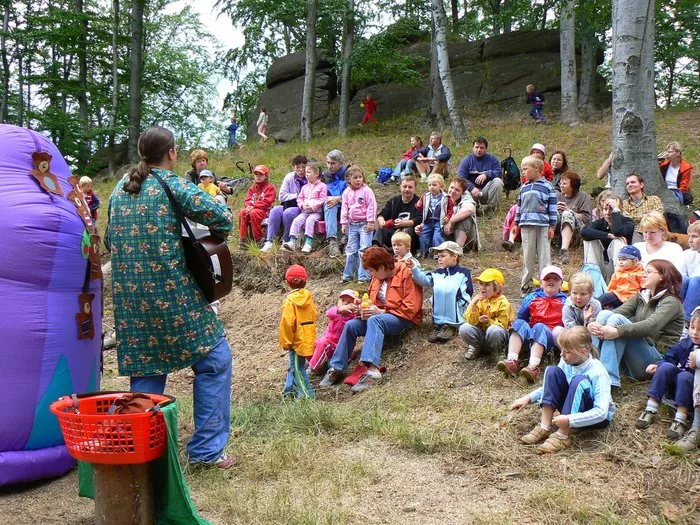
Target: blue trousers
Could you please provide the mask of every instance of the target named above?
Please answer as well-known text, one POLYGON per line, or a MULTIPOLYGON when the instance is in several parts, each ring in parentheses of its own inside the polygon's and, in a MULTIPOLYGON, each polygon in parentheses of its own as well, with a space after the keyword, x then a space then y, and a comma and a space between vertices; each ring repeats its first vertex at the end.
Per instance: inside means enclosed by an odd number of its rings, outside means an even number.
POLYGON ((689 321, 693 310, 700 305, 700 277, 692 277, 688 278, 684 277, 682 281, 681 292, 681 296, 683 299, 683 305, 686 321, 689 321))
POLYGON ((367 222, 350 222, 347 226, 347 244, 345 248, 346 260, 346 264, 343 273, 343 279, 353 279, 356 273, 359 280, 364 281, 369 281, 371 276, 367 270, 361 264, 362 257, 366 249, 372 245, 372 241, 374 237, 374 231, 367 231, 367 222))
MULTIPOLYGON (((567 415, 586 412, 594 407, 594 400, 592 396, 592 385, 588 377, 582 374, 575 375, 569 383, 563 370, 556 366, 548 366, 545 370, 543 382, 543 394, 540 406, 547 405, 557 409, 563 415, 567 415)), ((601 422, 583 428, 605 428, 610 422, 606 419, 601 422)))
POLYGON ((661 362, 658 367, 652 378, 647 394, 658 401, 662 400, 664 396, 673 397, 677 407, 684 407, 693 410, 693 392, 694 372, 690 372, 679 368, 674 364, 667 362, 661 362))
POLYGON ((409 321, 389 313, 385 313, 371 316, 368 320, 353 319, 347 322, 344 328, 335 351, 329 362, 329 367, 342 372, 347 371, 349 357, 353 351, 358 337, 365 336, 361 354, 360 361, 378 366, 380 365, 382 349, 385 335, 398 335, 413 324, 409 321))
POLYGON ((339 219, 340 203, 330 208, 324 205, 323 209, 325 226, 326 230, 326 239, 337 239, 338 233, 338 223, 339 219))
MULTIPOLYGON (((206 356, 192 366, 195 376, 193 390, 194 433, 187 445, 187 455, 191 463, 209 463, 219 459, 228 440, 230 427, 230 419, 232 368, 232 353, 224 334, 206 356)), ((130 377, 131 392, 140 392, 163 393, 168 375, 141 377, 130 377)))
POLYGON ((542 109, 541 107, 532 107, 529 114, 536 120, 540 121, 544 121, 545 120, 543 116, 542 109))
POLYGON ((423 254, 428 253, 429 248, 441 244, 445 239, 442 233, 442 229, 438 220, 429 219, 423 222, 419 239, 420 249, 423 254))
POLYGON ((516 332, 521 339, 523 345, 523 349, 527 350, 532 343, 538 343, 542 345, 546 352, 552 349, 554 345, 554 340, 552 332, 547 326, 542 323, 536 323, 534 326, 530 327, 527 322, 521 319, 515 319, 512 325, 510 332, 516 332))
POLYGON ((314 397, 314 391, 309 381, 306 369, 306 358, 297 354, 294 350, 289 350, 288 354, 289 360, 289 366, 284 386, 283 393, 286 395, 293 395, 298 398, 309 399, 314 397))

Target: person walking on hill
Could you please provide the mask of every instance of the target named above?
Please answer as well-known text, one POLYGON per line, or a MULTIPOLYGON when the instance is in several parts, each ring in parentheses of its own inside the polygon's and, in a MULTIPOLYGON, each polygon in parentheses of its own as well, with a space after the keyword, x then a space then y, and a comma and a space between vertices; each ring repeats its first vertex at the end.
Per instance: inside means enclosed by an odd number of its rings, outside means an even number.
POLYGON ((376 124, 378 122, 373 115, 377 108, 377 103, 368 92, 365 98, 361 101, 360 107, 365 109, 365 113, 361 122, 359 125, 362 126, 368 121, 372 122, 376 124))
POLYGON ((236 134, 238 127, 237 121, 235 116, 231 116, 230 120, 230 124, 227 128, 229 135, 228 143, 228 147, 240 146, 236 139, 236 134))
POLYGON ((261 138, 261 142, 265 142, 269 138, 266 134, 266 130, 268 121, 268 114, 266 108, 261 108, 261 109, 257 123, 257 130, 258 134, 261 138))

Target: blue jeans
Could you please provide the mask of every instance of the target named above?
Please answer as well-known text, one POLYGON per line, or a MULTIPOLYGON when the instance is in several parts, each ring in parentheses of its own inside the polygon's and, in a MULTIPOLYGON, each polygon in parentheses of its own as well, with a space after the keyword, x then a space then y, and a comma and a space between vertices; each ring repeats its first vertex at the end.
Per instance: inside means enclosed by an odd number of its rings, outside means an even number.
MULTIPOLYGON (((647 366, 663 359, 661 355, 650 340, 643 338, 619 338, 612 340, 601 340, 593 336, 593 344, 600 349, 600 360, 605 366, 608 371, 612 386, 620 387, 621 370, 634 379, 645 379, 647 366)), ((609 310, 605 310, 598 314, 596 320, 599 324, 616 327, 626 324, 633 324, 630 320, 620 314, 616 314, 609 310)))
POLYGON ((647 395, 660 402, 667 395, 673 398, 677 407, 684 407, 692 411, 693 407, 693 389, 695 372, 684 370, 669 362, 664 361, 658 365, 658 367, 652 378, 651 383, 648 389, 647 395))
POLYGON ((534 326, 530 327, 528 323, 521 319, 515 319, 510 330, 511 333, 516 332, 519 336, 522 342, 522 348, 526 350, 529 348, 532 343, 538 343, 544 347, 545 353, 554 347, 554 339, 553 334, 549 327, 541 323, 536 323, 534 326))
POLYGON ((335 351, 329 362, 329 367, 335 370, 343 372, 347 371, 349 357, 354 349, 358 337, 365 336, 360 358, 361 362, 370 363, 376 366, 380 365, 382 349, 385 335, 398 335, 414 323, 389 313, 385 313, 371 316, 368 320, 356 319, 351 320, 346 323, 335 351))
POLYGON ((295 396, 301 399, 309 399, 314 397, 314 391, 309 381, 306 369, 306 358, 297 354, 294 350, 289 350, 288 354, 289 360, 289 366, 284 386, 283 393, 287 395, 295 396))
POLYGON ((339 209, 340 211, 340 203, 330 208, 324 205, 323 209, 326 232, 326 239, 330 239, 332 238, 337 239, 338 227, 339 209))
POLYGON ((681 296, 683 299, 683 305, 686 321, 689 321, 693 310, 700 305, 700 277, 683 277, 681 288, 681 296))
POLYGON ((442 233, 442 229, 438 220, 433 220, 429 219, 423 222, 419 239, 420 249, 423 254, 428 253, 429 248, 433 246, 437 246, 442 243, 445 239, 442 233))
POLYGON ((358 280, 365 281, 369 281, 371 277, 368 271, 361 265, 361 260, 365 250, 371 246, 374 235, 374 231, 367 231, 367 222, 350 222, 347 226, 347 244, 345 248, 346 260, 346 264, 343 273, 343 279, 352 279, 357 272, 358 280))
MULTIPOLYGON (((193 392, 194 431, 187 447, 187 453, 190 463, 209 463, 219 459, 228 440, 230 425, 232 354, 225 336, 223 334, 209 353, 191 367, 195 373, 193 392)), ((162 393, 165 387, 167 375, 130 378, 131 391, 162 393)))
POLYGON ((411 160, 402 159, 397 165, 394 169, 392 175, 397 178, 401 176, 409 174, 410 170, 408 168, 408 164, 411 160))

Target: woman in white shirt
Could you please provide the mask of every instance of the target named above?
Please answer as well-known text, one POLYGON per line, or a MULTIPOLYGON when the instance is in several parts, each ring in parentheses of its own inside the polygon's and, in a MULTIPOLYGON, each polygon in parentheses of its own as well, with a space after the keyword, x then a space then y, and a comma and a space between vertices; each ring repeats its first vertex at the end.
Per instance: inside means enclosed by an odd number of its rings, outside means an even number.
POLYGON ((641 261, 644 266, 649 262, 653 260, 665 260, 671 262, 680 271, 682 270, 683 250, 680 245, 665 240, 668 234, 668 227, 663 214, 657 211, 651 211, 642 218, 640 222, 640 226, 645 240, 634 244, 639 250, 642 257, 641 261))
POLYGON ((257 130, 258 134, 261 138, 261 142, 265 142, 269 137, 265 134, 268 120, 268 116, 267 112, 265 108, 261 108, 261 109, 257 123, 257 130))

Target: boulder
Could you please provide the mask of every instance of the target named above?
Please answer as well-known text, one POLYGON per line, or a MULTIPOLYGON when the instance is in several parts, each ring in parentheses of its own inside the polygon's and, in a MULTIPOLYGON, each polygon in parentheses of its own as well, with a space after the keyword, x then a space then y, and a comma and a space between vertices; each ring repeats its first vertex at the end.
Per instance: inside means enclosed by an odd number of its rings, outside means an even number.
POLYGON ((485 40, 483 44, 482 60, 484 61, 498 57, 517 56, 524 54, 543 52, 554 52, 558 54, 560 48, 558 31, 550 30, 534 31, 513 32, 491 37, 485 40))
MULTIPOLYGON (((266 75, 266 84, 269 89, 276 85, 289 80, 294 79, 305 74, 306 60, 306 55, 304 51, 300 51, 285 56, 275 61, 270 67, 266 75)), ((322 49, 317 49, 317 70, 331 69, 332 65, 326 51, 322 49)))

